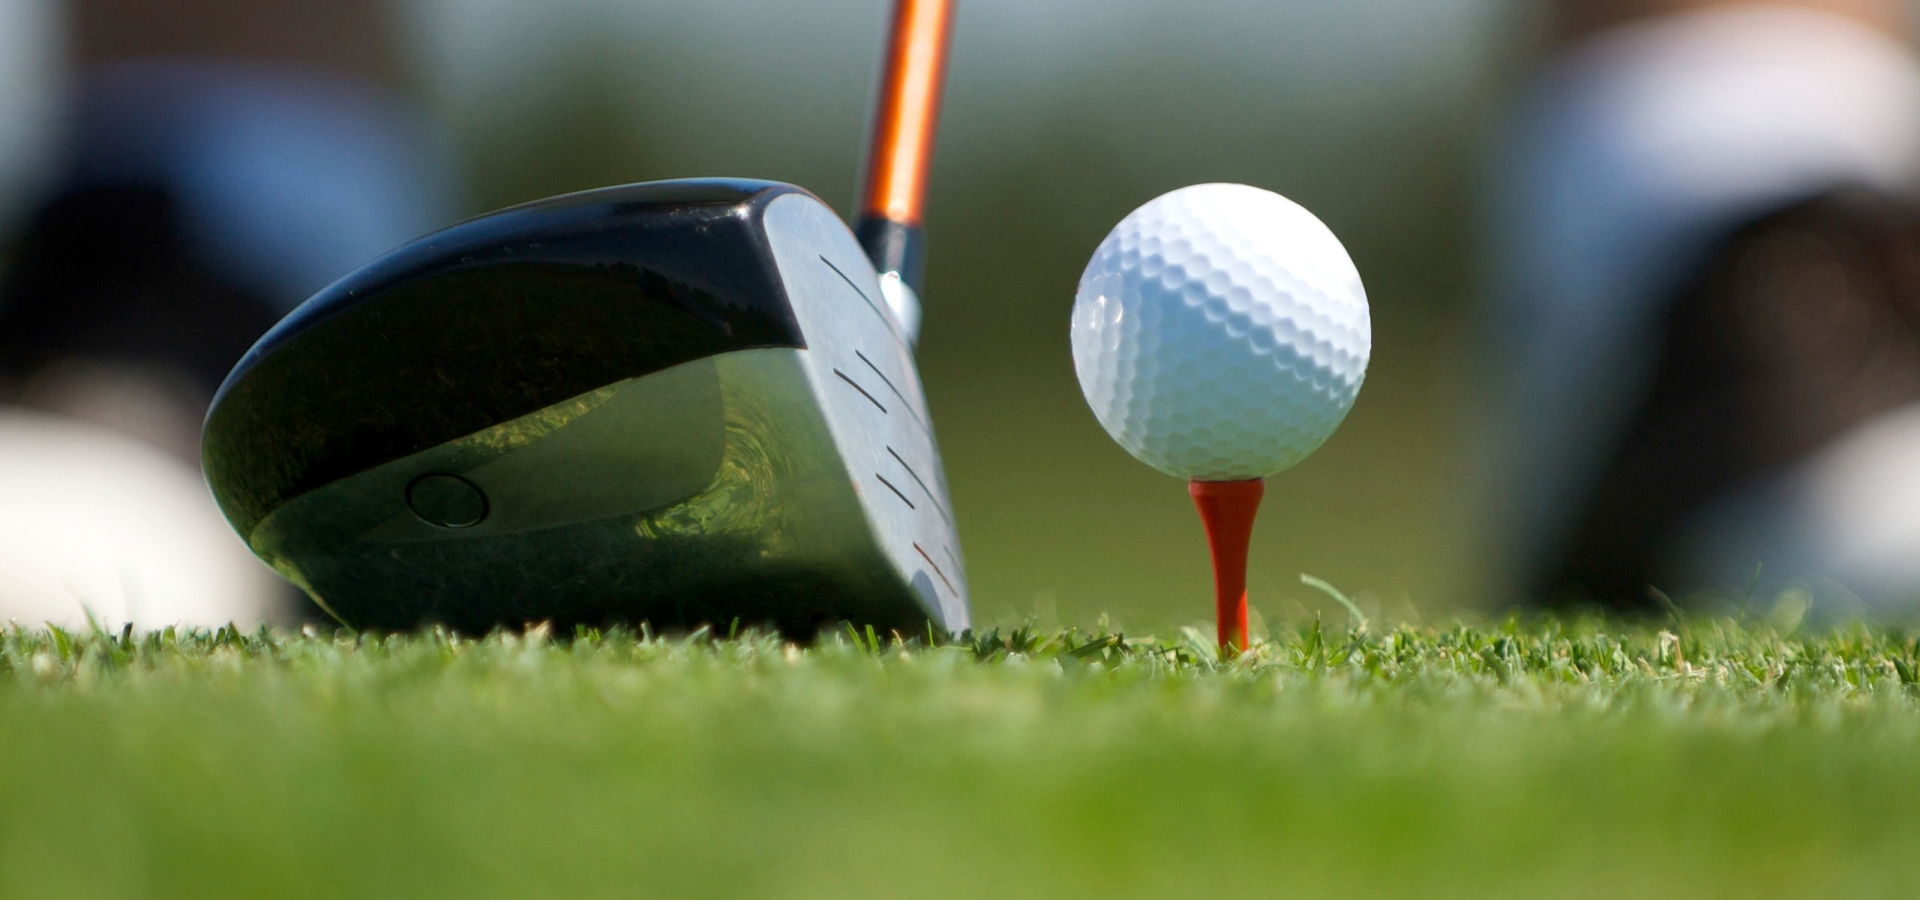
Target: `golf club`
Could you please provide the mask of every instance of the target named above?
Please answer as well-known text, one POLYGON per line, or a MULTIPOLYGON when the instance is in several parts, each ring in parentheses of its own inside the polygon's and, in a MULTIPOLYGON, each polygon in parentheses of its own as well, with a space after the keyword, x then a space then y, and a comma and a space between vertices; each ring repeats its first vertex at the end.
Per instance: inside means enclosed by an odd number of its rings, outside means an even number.
POLYGON ((475 218, 404 245, 320 291, 262 337, 224 381, 207 415, 202 448, 206 476, 222 511, 254 551, 341 623, 401 630, 435 622, 469 632, 542 621, 557 625, 649 622, 659 628, 765 623, 799 635, 840 620, 916 634, 969 627, 968 589, 939 456, 914 360, 924 243, 921 210, 952 18, 951 0, 899 0, 894 9, 856 222, 852 230, 821 200, 792 184, 738 179, 675 180, 606 188, 541 200, 475 218))

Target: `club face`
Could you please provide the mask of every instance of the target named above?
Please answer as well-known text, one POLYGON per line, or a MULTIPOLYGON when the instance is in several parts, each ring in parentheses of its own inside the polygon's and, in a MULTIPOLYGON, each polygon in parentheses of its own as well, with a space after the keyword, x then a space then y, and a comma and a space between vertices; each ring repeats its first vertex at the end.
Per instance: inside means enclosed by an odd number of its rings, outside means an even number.
POLYGON ((968 627, 967 593, 940 465, 909 349, 896 322, 883 309, 876 275, 847 228, 816 198, 790 186, 742 180, 643 184, 561 197, 475 219, 400 249, 320 293, 268 334, 231 374, 208 416, 203 451, 210 485, 229 519, 257 553, 346 623, 400 629, 434 621, 473 631, 528 622, 769 623, 797 633, 840 618, 910 632, 968 627))

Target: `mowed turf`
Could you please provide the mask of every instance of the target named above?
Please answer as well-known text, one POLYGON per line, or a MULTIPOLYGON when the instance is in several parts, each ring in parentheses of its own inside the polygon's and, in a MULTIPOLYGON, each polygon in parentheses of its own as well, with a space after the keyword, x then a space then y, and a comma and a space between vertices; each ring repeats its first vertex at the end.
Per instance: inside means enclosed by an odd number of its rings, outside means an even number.
POLYGON ((769 636, 642 638, 630 633, 491 637, 164 633, 123 637, 15 630, 0 636, 0 893, 6 897, 1354 897, 1896 897, 1920 893, 1920 709, 1913 638, 1863 629, 1783 637, 1763 627, 1707 620, 1635 626, 1519 620, 1485 626, 1355 633, 1308 624, 1222 664, 1193 631, 1168 640, 1012 631, 940 647, 839 635, 805 649, 769 636))

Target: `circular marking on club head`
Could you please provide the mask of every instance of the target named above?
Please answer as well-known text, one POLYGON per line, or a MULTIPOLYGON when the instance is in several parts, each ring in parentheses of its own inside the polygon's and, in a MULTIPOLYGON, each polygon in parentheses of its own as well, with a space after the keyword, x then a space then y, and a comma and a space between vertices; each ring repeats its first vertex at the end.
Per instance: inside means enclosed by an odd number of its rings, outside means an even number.
POLYGON ((406 494, 408 506, 417 517, 431 525, 452 529, 465 528, 478 524, 486 518, 489 508, 486 496, 477 486, 460 477, 444 474, 429 474, 418 478, 409 484, 406 494))

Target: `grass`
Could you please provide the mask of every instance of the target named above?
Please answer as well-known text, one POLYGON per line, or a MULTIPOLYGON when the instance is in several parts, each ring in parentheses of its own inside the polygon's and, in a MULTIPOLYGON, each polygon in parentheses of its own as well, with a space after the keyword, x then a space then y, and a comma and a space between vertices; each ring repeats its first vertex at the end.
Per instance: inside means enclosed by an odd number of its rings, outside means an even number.
POLYGON ((477 641, 434 632, 415 635, 0 632, 0 897, 1156 897, 1253 896, 1589 897, 1914 896, 1920 880, 1920 706, 1914 638, 1865 628, 1783 636, 1766 626, 1708 619, 1643 625, 1517 619, 1475 627, 1347 632, 1309 623, 1221 663, 1197 631, 1162 640, 1073 632, 1001 631, 936 648, 848 632, 804 649, 768 636, 496 635, 477 641))

